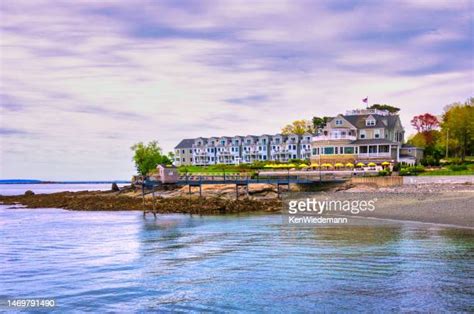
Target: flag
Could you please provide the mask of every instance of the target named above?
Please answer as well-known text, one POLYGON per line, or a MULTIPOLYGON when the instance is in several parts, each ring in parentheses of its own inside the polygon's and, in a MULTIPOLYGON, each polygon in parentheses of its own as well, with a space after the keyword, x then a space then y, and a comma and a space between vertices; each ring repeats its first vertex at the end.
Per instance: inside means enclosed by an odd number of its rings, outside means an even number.
POLYGON ((362 100, 362 101, 367 104, 368 102, 368 97, 367 97, 362 100))

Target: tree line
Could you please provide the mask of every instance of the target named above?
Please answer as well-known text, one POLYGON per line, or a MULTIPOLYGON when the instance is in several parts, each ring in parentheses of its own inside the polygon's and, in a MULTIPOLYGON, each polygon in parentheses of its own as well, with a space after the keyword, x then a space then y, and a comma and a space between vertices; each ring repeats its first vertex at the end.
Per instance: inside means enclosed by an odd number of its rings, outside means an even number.
POLYGON ((408 139, 408 144, 424 148, 424 160, 421 162, 427 165, 437 165, 442 158, 448 158, 453 157, 462 162, 466 161, 466 156, 474 156, 474 98, 470 98, 464 102, 456 102, 445 107, 442 115, 437 117, 429 113, 421 114, 414 117, 411 121, 412 126, 417 130, 417 133, 408 139))

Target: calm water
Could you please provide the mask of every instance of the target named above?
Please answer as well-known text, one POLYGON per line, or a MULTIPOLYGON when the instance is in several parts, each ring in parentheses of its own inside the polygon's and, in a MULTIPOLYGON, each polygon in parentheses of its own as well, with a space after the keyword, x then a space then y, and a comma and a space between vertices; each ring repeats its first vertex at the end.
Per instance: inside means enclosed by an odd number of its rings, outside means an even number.
POLYGON ((143 218, 139 212, 77 212, 54 209, 10 209, 0 206, 0 299, 14 298, 55 298, 58 310, 137 312, 155 310, 167 311, 270 312, 423 310, 428 311, 474 311, 474 231, 408 223, 398 224, 373 221, 357 226, 307 228, 282 226, 280 216, 246 216, 204 217, 176 215, 143 218))
MULTIPOLYGON (((69 191, 98 190, 111 190, 111 183, 106 184, 0 184, 0 195, 19 195, 24 194, 26 190, 31 190, 37 194, 50 193, 65 191, 69 191)), ((120 187, 126 185, 126 184, 119 183, 118 186, 120 187)))

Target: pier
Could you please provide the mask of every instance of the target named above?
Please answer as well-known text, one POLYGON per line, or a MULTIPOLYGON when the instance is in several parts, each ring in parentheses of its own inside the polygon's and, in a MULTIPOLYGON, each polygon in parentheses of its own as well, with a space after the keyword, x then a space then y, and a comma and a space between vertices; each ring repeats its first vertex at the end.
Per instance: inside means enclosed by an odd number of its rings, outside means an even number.
POLYGON ((253 184, 267 184, 276 185, 277 195, 280 199, 282 192, 290 189, 290 184, 307 185, 321 184, 335 182, 343 182, 348 180, 353 175, 340 172, 340 176, 336 176, 333 172, 324 173, 320 172, 287 172, 267 172, 252 176, 245 174, 199 175, 194 175, 188 174, 179 176, 178 181, 171 183, 163 183, 160 181, 146 179, 141 183, 144 215, 148 212, 145 205, 145 195, 152 194, 152 201, 153 207, 151 212, 156 216, 155 203, 156 202, 155 193, 157 190, 167 186, 188 186, 188 194, 192 195, 194 190, 197 188, 200 197, 202 197, 202 185, 235 185, 235 196, 237 201, 239 198, 240 190, 243 188, 249 196, 249 186, 253 184))

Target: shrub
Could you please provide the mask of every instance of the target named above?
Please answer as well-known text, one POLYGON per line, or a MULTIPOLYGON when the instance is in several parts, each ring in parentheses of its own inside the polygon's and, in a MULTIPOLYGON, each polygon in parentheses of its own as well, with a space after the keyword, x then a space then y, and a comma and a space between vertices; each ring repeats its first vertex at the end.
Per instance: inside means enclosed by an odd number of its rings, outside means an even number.
POLYGON ((402 168, 401 170, 400 168, 399 175, 402 176, 408 176, 413 174, 409 171, 409 169, 407 168, 402 168))
POLYGON ((467 165, 463 164, 461 165, 450 165, 449 168, 451 171, 463 171, 468 170, 468 169, 467 165))
POLYGON ((414 166, 406 167, 401 168, 399 174, 402 176, 416 175, 420 173, 425 171, 425 169, 423 166, 419 165, 418 166, 414 166))
POLYGON ((383 169, 385 170, 381 170, 378 172, 378 176, 388 176, 390 175, 390 171, 387 169, 383 169))
POLYGON ((432 156, 426 156, 425 158, 421 160, 421 164, 425 166, 439 166, 439 160, 432 156))
POLYGON ((424 172, 425 170, 424 166, 420 165, 416 165, 418 166, 411 167, 409 168, 412 172, 419 173, 424 172))

